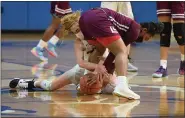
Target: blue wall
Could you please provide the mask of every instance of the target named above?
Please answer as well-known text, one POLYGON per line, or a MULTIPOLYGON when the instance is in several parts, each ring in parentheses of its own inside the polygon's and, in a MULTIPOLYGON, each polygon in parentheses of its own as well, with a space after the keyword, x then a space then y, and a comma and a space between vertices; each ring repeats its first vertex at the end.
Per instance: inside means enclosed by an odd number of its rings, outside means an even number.
MULTIPOLYGON (((2 13, 1 14, 1 26, 2 30, 44 30, 47 28, 51 21, 50 8, 50 2, 1 2, 1 6, 3 9, 2 13)), ((156 12, 156 6, 155 2, 131 2, 135 18, 135 20, 139 22, 152 21, 157 21, 156 12)), ((73 11, 78 10, 86 11, 87 10, 94 7, 98 7, 100 6, 100 2, 91 1, 83 2, 85 1, 80 2, 74 1, 75 2, 70 2, 71 8, 72 6, 73 11)))

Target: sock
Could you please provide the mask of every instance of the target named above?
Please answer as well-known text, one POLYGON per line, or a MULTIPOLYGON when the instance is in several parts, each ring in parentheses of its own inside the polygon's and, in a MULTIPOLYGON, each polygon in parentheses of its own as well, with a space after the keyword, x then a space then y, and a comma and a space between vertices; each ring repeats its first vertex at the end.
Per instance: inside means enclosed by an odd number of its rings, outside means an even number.
POLYGON ((59 40, 59 38, 55 35, 52 37, 50 37, 52 38, 48 41, 54 45, 56 45, 59 40))
POLYGON ((35 81, 34 84, 34 85, 37 89, 37 86, 36 86, 39 81, 35 81))
POLYGON ((128 86, 127 77, 125 76, 117 76, 117 85, 120 85, 121 82, 122 86, 125 86, 125 82, 128 86))
POLYGON ((51 82, 52 81, 44 80, 40 83, 41 88, 45 90, 51 90, 51 82))
POLYGON ((167 67, 167 60, 160 60, 160 66, 162 66, 165 70, 167 67))
POLYGON ((181 54, 181 61, 184 61, 184 57, 185 55, 183 54, 181 54))
POLYGON ((40 40, 37 46, 38 47, 42 49, 46 46, 47 46, 47 43, 41 39, 40 40))

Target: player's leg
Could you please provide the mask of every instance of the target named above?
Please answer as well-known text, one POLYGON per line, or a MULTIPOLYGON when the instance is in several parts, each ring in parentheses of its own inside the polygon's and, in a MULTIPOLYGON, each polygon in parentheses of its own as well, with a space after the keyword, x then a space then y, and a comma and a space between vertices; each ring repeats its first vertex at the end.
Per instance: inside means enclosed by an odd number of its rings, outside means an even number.
POLYGON ((47 80, 35 82, 35 86, 38 87, 43 88, 45 90, 56 90, 65 86, 73 83, 73 84, 77 85, 79 83, 80 79, 79 79, 84 73, 84 69, 80 68, 79 65, 77 65, 75 66, 71 69, 58 77, 58 78, 51 81, 49 80, 47 80))
POLYGON ((58 56, 55 50, 56 46, 56 45, 61 37, 63 35, 60 35, 64 32, 61 31, 61 26, 59 27, 61 21, 60 21, 62 17, 68 14, 72 13, 72 11, 70 7, 69 1, 57 1, 55 7, 54 12, 51 11, 52 15, 54 16, 57 21, 55 22, 58 24, 55 24, 59 26, 58 27, 56 30, 54 35, 47 40, 45 41, 48 41, 48 47, 47 45, 46 49, 50 55, 56 57, 58 56))
POLYGON ((34 81, 36 80, 26 80, 18 78, 13 79, 9 84, 10 88, 21 88, 26 89, 41 88, 45 90, 49 90, 49 91, 58 89, 64 87, 64 86, 72 83, 77 84, 78 84, 80 76, 84 74, 84 69, 81 68, 77 65, 75 66, 71 69, 58 77, 53 79, 54 78, 42 80, 34 81))
POLYGON ((137 67, 133 65, 133 61, 130 56, 131 50, 130 52, 131 48, 130 50, 131 46, 131 45, 130 43, 127 47, 128 53, 128 66, 127 71, 130 72, 137 72, 138 71, 138 67, 137 67))
POLYGON ((185 50, 184 52, 185 44, 185 20, 184 22, 185 17, 183 16, 185 16, 184 11, 185 10, 184 1, 176 1, 172 2, 172 14, 173 24, 173 28, 174 36, 177 42, 177 43, 179 46, 180 51, 181 55, 180 68, 179 66, 178 72, 180 75, 184 75, 185 73, 185 65, 184 56, 185 50))
MULTIPOLYGON (((58 42, 60 37, 59 37, 58 33, 57 35, 54 35, 55 31, 56 33, 58 29, 60 29, 60 26, 59 28, 61 18, 62 17, 67 14, 72 12, 71 8, 70 8, 68 0, 67 2, 61 1, 63 2, 58 2, 52 1, 51 4, 51 9, 50 11, 52 15, 52 21, 50 25, 46 30, 44 33, 43 37, 41 38, 38 44, 38 45, 31 50, 32 54, 33 54, 37 57, 41 59, 43 61, 47 61, 47 58, 43 56, 43 51, 44 47, 48 47, 46 48, 49 53, 50 54, 55 57, 57 57, 57 52, 56 54, 55 49, 57 42, 58 42)), ((59 31, 58 32, 59 34, 59 31)))
POLYGON ((154 77, 158 77, 159 78, 167 76, 167 62, 168 54, 168 50, 170 46, 171 30, 172 27, 171 22, 171 11, 170 2, 166 2, 165 0, 165 2, 157 1, 157 11, 158 19, 159 21, 164 23, 164 28, 162 32, 160 34, 160 67, 155 73, 154 72, 152 76, 154 77))
MULTIPOLYGON (((43 52, 44 48, 48 46, 50 46, 51 43, 46 44, 48 43, 47 42, 52 36, 52 39, 53 41, 54 39, 56 43, 58 42, 59 38, 55 36, 53 38, 52 35, 53 37, 54 32, 57 30, 60 23, 60 19, 53 16, 52 21, 50 25, 46 30, 44 33, 42 40, 41 38, 40 40, 36 47, 35 47, 31 50, 32 54, 39 58, 39 59, 43 61, 47 61, 48 60, 45 56, 44 58, 43 52)), ((54 48, 54 45, 53 46, 54 48)))
MULTIPOLYGON (((136 94, 131 90, 130 90, 128 85, 126 76, 127 64, 128 63, 127 60, 127 48, 124 43, 122 39, 120 38, 108 45, 106 46, 105 44, 106 48, 108 48, 115 56, 115 64, 117 75, 118 83, 116 87, 115 86, 114 94, 121 96, 130 98, 135 99, 139 99, 140 97, 140 96, 136 94)), ((98 51, 99 50, 101 49, 96 47, 98 51)), ((109 57, 108 55, 107 59, 109 57)))
MULTIPOLYGON (((134 19, 134 16, 132 11, 132 7, 130 2, 124 2, 126 1, 122 2, 116 2, 118 3, 117 6, 118 4, 117 8, 118 6, 117 12, 119 12, 127 16, 132 19, 134 19)), ((130 43, 127 47, 128 53, 128 58, 129 56, 128 61, 128 66, 127 71, 130 72, 137 72, 138 70, 139 69, 135 66, 134 66, 132 61, 131 60, 129 54, 130 56, 131 50, 130 51, 131 47, 130 43)))

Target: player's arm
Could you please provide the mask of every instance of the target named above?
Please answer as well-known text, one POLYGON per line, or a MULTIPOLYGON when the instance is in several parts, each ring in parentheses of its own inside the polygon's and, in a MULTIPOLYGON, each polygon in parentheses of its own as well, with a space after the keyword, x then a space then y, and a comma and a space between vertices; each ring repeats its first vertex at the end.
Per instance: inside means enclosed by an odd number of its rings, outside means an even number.
POLYGON ((80 67, 84 68, 90 71, 96 70, 95 69, 97 66, 97 64, 88 62, 89 61, 85 61, 83 58, 84 54, 83 56, 83 45, 80 39, 77 38, 75 41, 74 46, 75 52, 76 60, 80 67))

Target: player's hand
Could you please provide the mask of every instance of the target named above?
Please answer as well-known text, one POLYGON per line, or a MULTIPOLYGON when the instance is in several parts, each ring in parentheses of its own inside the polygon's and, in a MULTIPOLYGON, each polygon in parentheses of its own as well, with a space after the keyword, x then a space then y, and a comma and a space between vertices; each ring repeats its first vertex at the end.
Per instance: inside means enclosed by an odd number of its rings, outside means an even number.
POLYGON ((112 76, 112 74, 105 75, 105 73, 102 79, 103 80, 103 84, 105 84, 105 85, 109 83, 112 76))
POLYGON ((100 64, 97 64, 96 69, 95 67, 95 72, 93 73, 97 73, 95 74, 99 73, 108 75, 108 73, 104 65, 100 64))
POLYGON ((99 82, 102 86, 103 84, 103 74, 99 73, 98 74, 94 74, 94 76, 89 77, 88 80, 87 85, 90 86, 96 83, 97 82, 99 82))

